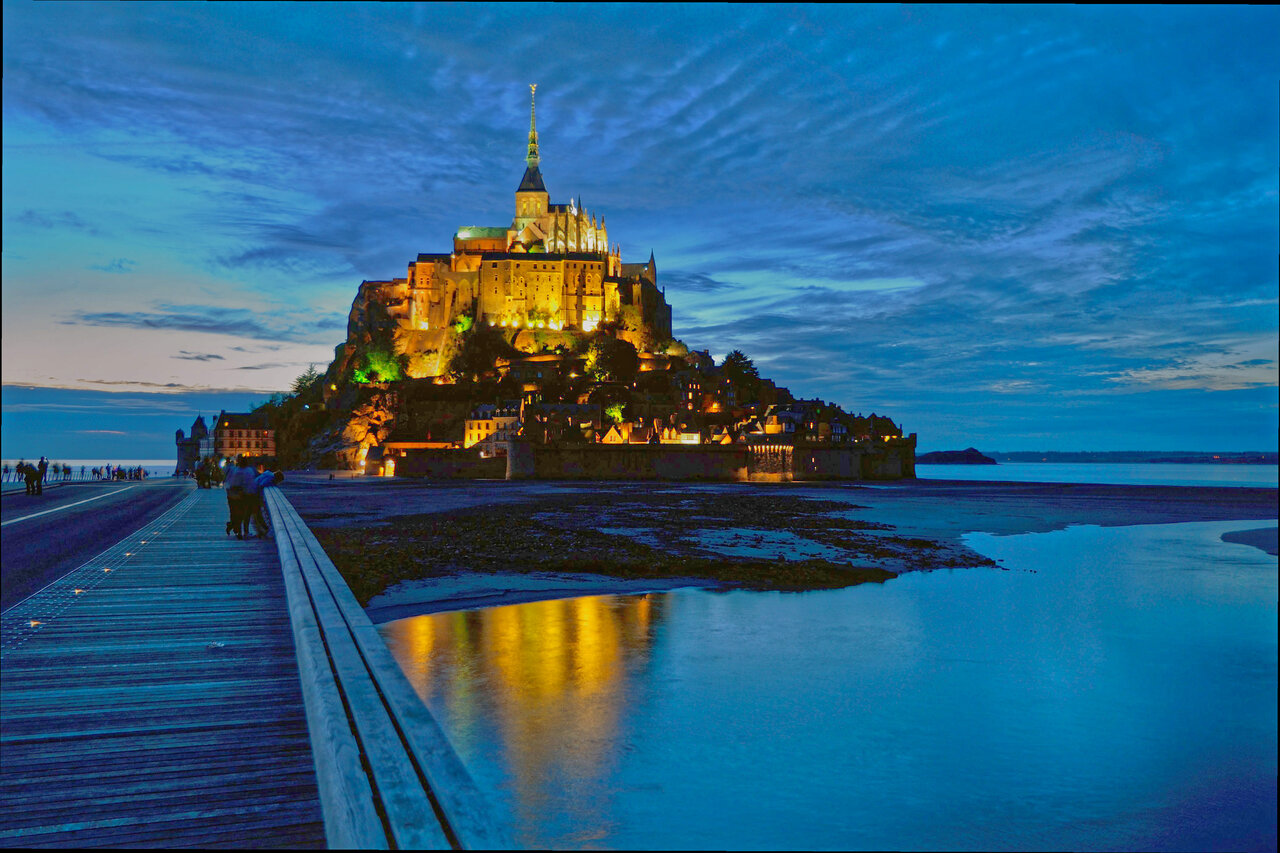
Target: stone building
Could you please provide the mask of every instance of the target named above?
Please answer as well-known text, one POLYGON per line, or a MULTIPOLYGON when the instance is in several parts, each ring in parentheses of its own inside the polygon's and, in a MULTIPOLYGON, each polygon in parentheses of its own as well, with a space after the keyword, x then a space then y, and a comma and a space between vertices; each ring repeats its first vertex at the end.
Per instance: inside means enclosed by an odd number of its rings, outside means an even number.
POLYGON ((254 457, 275 456, 276 450, 274 430, 270 429, 264 416, 254 413, 231 413, 224 410, 219 415, 213 430, 213 453, 221 459, 234 457, 242 454, 254 457))
POLYGON ((184 435, 184 431, 180 429, 176 431, 175 443, 177 448, 176 464, 175 469, 179 472, 190 472, 194 471, 200 459, 214 452, 213 446, 214 442, 202 415, 196 418, 192 425, 189 438, 184 435))
MULTIPOLYGON (((348 339, 355 339, 366 330, 369 306, 376 303, 395 326, 389 330, 407 355, 438 353, 446 346, 446 332, 459 324, 480 323, 503 328, 589 333, 601 324, 619 320, 634 345, 661 343, 672 338, 671 310, 658 283, 656 262, 651 252, 648 262, 623 264, 619 246, 610 243, 605 221, 576 201, 552 203, 541 173, 533 98, 525 172, 515 192, 513 217, 509 225, 461 227, 455 234, 451 253, 421 254, 408 264, 406 278, 363 282, 352 310, 348 339)), ((419 377, 438 375, 445 369, 442 358, 420 362, 411 372, 419 377)))

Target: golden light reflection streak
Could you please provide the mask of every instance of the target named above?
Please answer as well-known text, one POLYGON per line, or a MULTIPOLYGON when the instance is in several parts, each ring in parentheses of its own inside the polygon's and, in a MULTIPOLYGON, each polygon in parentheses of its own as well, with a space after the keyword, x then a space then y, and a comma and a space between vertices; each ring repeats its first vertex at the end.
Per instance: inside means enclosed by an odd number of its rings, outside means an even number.
POLYGON ((560 599, 403 620, 390 627, 395 646, 405 651, 405 667, 422 696, 443 696, 455 720, 472 720, 477 713, 475 689, 488 685, 500 695, 485 697, 485 704, 492 702, 516 784, 516 808, 520 819, 535 819, 548 797, 558 794, 545 783, 568 772, 571 778, 589 780, 601 774, 613 756, 626 693, 620 677, 626 670, 624 656, 647 656, 655 607, 651 596, 627 597, 596 596, 572 599, 560 599), (447 661, 470 672, 447 684, 435 683, 437 668, 447 661))

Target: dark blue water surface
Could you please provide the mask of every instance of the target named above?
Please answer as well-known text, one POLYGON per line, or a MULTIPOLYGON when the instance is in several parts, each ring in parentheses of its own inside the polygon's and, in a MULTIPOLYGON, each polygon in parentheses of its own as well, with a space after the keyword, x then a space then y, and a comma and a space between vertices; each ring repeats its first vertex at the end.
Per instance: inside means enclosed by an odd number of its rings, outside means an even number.
POLYGON ((642 596, 595 596, 404 619, 380 627, 396 656, 521 844, 533 847, 975 849, 1276 849, 1277 560, 1254 548, 1219 541, 1222 531, 1260 527, 1257 522, 1209 522, 1120 528, 1077 527, 1053 533, 966 537, 971 547, 1002 561, 1005 568, 905 574, 885 584, 807 593, 680 591, 642 596))

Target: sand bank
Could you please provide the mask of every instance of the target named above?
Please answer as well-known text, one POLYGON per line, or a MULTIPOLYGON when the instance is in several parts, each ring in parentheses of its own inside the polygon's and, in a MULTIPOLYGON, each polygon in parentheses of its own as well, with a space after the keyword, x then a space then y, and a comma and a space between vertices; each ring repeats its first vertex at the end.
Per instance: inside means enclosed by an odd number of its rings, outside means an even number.
MULTIPOLYGON (((1113 526, 1190 521, 1276 519, 1276 489, 1128 486, 951 481, 908 481, 886 484, 732 484, 532 482, 429 482, 416 480, 290 476, 285 493, 316 534, 357 595, 378 622, 419 613, 591 594, 641 592, 695 585, 788 590, 827 588, 889 579, 904 571, 995 565, 960 541, 969 531, 1004 535, 1055 530, 1074 524, 1113 526)), ((1229 540, 1275 550, 1274 526, 1224 535, 1229 540)))

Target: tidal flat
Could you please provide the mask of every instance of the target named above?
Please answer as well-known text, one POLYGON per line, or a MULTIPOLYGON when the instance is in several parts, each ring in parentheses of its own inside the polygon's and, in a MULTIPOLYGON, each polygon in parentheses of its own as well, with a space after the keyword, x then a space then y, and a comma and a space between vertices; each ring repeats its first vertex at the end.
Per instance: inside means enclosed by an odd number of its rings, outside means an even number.
POLYGON ((1007 535, 1058 530, 1074 525, 1119 526, 1178 522, 1277 518, 1275 489, 935 481, 873 483, 716 484, 653 482, 592 483, 574 482, 435 481, 296 474, 285 483, 285 493, 319 539, 362 605, 382 606, 385 617, 596 592, 698 586, 727 589, 798 591, 835 588, 889 580, 904 572, 970 568, 990 570, 1001 566, 966 546, 961 537, 974 532, 1007 535))

